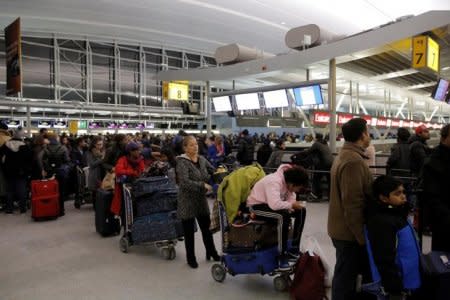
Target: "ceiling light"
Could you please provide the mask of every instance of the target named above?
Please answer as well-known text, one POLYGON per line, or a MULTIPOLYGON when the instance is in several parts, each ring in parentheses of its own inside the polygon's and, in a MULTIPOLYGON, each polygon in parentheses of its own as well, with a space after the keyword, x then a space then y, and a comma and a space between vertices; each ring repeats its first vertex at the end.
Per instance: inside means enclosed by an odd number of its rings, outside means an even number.
POLYGON ((286 22, 281 22, 281 25, 286 25, 286 22))
POLYGON ((445 66, 447 67, 443 67, 442 70, 443 71, 450 69, 450 66, 445 66))

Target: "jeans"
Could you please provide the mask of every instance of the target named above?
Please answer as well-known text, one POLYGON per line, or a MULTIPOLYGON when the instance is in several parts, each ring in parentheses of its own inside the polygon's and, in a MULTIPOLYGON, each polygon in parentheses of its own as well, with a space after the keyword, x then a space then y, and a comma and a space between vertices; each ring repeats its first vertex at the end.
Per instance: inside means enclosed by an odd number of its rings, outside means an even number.
POLYGON ((360 246, 357 242, 347 241, 332 239, 333 244, 336 250, 336 262, 332 284, 332 300, 350 300, 357 299, 356 286, 357 278, 358 274, 363 274, 363 278, 369 269, 366 250, 364 246, 360 246))
POLYGON ((11 212, 13 211, 13 206, 14 200, 18 200, 20 211, 25 211, 26 210, 27 188, 27 181, 25 178, 17 177, 6 177, 7 193, 7 200, 6 211, 11 212))

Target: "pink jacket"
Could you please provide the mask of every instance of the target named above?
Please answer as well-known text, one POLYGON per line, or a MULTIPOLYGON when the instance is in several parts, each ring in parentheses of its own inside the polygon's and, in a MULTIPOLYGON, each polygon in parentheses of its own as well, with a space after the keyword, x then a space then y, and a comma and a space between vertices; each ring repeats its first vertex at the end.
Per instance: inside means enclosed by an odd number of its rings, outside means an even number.
POLYGON ((296 200, 296 194, 293 192, 289 192, 286 185, 283 172, 293 167, 287 164, 281 164, 276 172, 268 175, 256 183, 247 199, 247 205, 248 207, 259 204, 266 204, 273 210, 287 210, 292 209, 292 205, 296 200))

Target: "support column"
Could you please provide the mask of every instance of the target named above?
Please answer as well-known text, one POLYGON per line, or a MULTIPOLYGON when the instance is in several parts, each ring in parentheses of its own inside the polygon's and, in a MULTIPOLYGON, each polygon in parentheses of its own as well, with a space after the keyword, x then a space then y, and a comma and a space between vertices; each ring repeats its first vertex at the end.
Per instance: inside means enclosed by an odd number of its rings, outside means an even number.
POLYGON ((353 91, 352 82, 350 79, 349 86, 349 92, 350 90, 349 97, 349 113, 353 114, 353 91))
POLYGON ((26 112, 26 116, 27 124, 26 128, 28 136, 29 137, 31 137, 31 112, 30 105, 27 105, 26 110, 27 108, 26 112))
POLYGON ((356 86, 356 112, 355 110, 356 114, 359 114, 360 112, 360 107, 359 100, 360 102, 359 95, 359 84, 357 81, 356 86))
POLYGON ((143 107, 143 105, 145 109, 146 103, 146 56, 142 45, 140 45, 139 50, 139 106, 141 111, 143 107))
POLYGON ((336 109, 336 61, 334 58, 329 61, 329 72, 328 95, 329 104, 330 118, 330 133, 329 135, 330 149, 332 153, 336 152, 336 116, 337 118, 336 109))
POLYGON ((206 107, 206 114, 207 132, 207 136, 211 136, 211 130, 212 118, 211 111, 212 111, 211 107, 210 88, 210 82, 208 81, 206 81, 206 89, 205 93, 206 107))
POLYGON ((54 64, 53 68, 54 72, 53 76, 54 92, 54 101, 59 102, 61 97, 60 92, 60 54, 58 42, 56 35, 54 35, 53 40, 53 48, 54 60, 53 62, 54 64))
POLYGON ((309 81, 310 79, 310 69, 306 69, 306 81, 309 81))
POLYGON ((389 89, 388 98, 388 117, 392 117, 392 105, 391 96, 391 92, 389 89))
POLYGON ((115 106, 116 106, 121 103, 121 89, 120 60, 120 50, 117 43, 114 43, 114 102, 115 106))
POLYGON ((383 116, 386 117, 387 117, 387 92, 388 91, 384 90, 384 96, 383 111, 383 116))
POLYGON ((89 41, 90 40, 86 40, 86 61, 85 59, 86 65, 86 69, 85 73, 86 79, 86 104, 93 102, 93 72, 92 68, 93 64, 92 59, 92 54, 91 47, 89 41))

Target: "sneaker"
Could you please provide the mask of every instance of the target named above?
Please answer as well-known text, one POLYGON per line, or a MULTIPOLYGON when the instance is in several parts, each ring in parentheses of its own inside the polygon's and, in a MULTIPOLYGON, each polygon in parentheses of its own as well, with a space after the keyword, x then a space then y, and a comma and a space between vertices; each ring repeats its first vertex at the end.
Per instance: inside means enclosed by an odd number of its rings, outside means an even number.
POLYGON ((292 249, 291 250, 287 252, 287 256, 289 261, 295 261, 293 262, 297 261, 300 256, 300 254, 298 250, 292 249))
POLYGON ((279 259, 279 266, 278 270, 282 271, 286 271, 291 269, 290 265, 289 264, 288 259, 286 257, 282 257, 280 258, 279 259))

